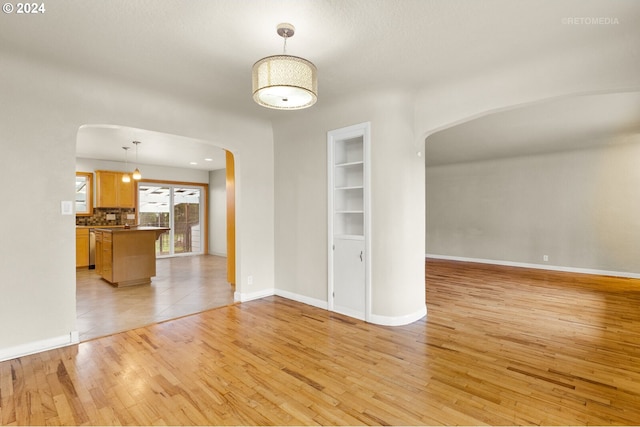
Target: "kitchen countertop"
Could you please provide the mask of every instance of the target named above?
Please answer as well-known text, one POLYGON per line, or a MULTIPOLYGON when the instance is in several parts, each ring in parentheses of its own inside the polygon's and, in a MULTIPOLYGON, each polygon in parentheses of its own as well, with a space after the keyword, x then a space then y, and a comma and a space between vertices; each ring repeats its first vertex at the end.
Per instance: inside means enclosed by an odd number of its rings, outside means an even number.
POLYGON ((124 228, 124 225, 95 225, 91 226, 83 225, 76 225, 76 229, 96 229, 115 228, 124 228))
POLYGON ((144 231, 159 231, 157 230, 167 231, 171 229, 164 227, 144 226, 137 226, 133 225, 126 229, 124 225, 111 225, 113 226, 105 225, 101 225, 97 226, 76 226, 76 229, 97 229, 103 231, 109 232, 130 231, 137 231, 135 230, 144 231))
POLYGON ((164 227, 142 226, 132 226, 129 228, 122 227, 114 228, 104 228, 100 231, 115 233, 125 232, 148 231, 169 231, 171 228, 164 227))

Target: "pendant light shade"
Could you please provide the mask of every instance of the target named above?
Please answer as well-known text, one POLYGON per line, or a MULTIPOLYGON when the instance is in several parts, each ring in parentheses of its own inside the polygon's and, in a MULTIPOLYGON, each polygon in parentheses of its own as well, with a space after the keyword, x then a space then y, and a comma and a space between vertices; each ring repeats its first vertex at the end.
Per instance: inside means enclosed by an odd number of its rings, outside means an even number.
POLYGON ((135 180, 140 180, 142 177, 141 173, 137 167, 132 174, 132 178, 135 180))
MULTIPOLYGON (((124 147, 122 147, 125 152, 125 168, 128 168, 128 161, 127 154, 130 147, 122 146, 124 147)), ((127 183, 128 183, 132 180, 131 179, 128 173, 124 173, 122 176, 122 182, 127 183)))
MULTIPOLYGON (((295 110, 310 107, 317 101, 317 69, 314 64, 303 58, 284 54, 266 57, 258 61, 253 65, 252 76, 253 100, 258 104, 268 108, 287 110, 295 110)), ((286 54, 286 40, 294 34, 295 28, 290 24, 280 24, 277 28, 278 34, 284 38, 284 49, 286 54)))
POLYGON ((317 70, 315 65, 303 58, 286 55, 278 55, 264 58, 254 64, 253 69, 253 99, 259 104, 268 108, 281 109, 302 109, 312 106, 317 100, 317 70))
POLYGON ((135 146, 136 150, 136 167, 133 173, 132 174, 132 178, 135 180, 140 180, 142 177, 141 173, 138 167, 137 168, 138 160, 138 147, 141 142, 139 141, 134 141, 132 142, 135 146))

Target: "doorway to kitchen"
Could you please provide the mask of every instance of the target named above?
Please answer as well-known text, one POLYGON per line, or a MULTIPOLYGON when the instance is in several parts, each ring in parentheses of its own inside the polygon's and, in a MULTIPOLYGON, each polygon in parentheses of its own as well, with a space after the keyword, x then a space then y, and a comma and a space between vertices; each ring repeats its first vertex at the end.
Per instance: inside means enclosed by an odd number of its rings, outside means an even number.
POLYGON ((205 253, 206 239, 205 235, 206 201, 206 187, 193 184, 177 183, 154 181, 141 181, 138 186, 138 223, 142 226, 149 226, 168 227, 170 230, 162 234, 156 241, 156 258, 184 255, 197 255, 205 253))
MULTIPOLYGON (((172 230, 156 240, 156 273, 150 286, 112 287, 93 270, 86 267, 89 262, 76 264, 76 307, 78 331, 82 341, 235 303, 235 281, 228 280, 227 269, 230 262, 235 267, 235 246, 228 242, 235 243, 235 211, 228 211, 229 194, 235 194, 234 171, 227 171, 232 154, 210 142, 145 130, 113 125, 83 125, 78 131, 76 154, 76 171, 106 170, 129 173, 133 167, 122 161, 122 146, 128 146, 132 140, 142 141, 144 150, 135 165, 141 169, 143 179, 133 182, 135 200, 130 208, 94 208, 92 217, 76 216, 76 226, 95 227, 124 226, 124 219, 131 227, 163 225, 172 230), (200 166, 195 168, 194 163, 200 159, 200 166), (115 214, 116 220, 106 218, 115 214), (142 195, 139 188, 147 190, 142 195)), ((83 248, 89 244, 80 242, 83 248)))

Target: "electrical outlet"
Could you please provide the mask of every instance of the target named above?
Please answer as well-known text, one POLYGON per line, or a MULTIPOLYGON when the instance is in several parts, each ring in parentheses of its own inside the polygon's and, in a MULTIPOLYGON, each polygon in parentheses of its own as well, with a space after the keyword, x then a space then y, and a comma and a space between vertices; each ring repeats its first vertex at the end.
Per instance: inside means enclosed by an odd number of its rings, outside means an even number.
POLYGON ((549 256, 547 255, 543 255, 543 260, 544 262, 548 262, 549 260, 549 256))
POLYGON ((114 214, 107 214, 106 217, 107 220, 114 220, 116 219, 116 215, 114 214))
POLYGON ((132 220, 135 219, 135 214, 127 214, 127 218, 128 220, 132 220))
POLYGON ((249 275, 247 279, 247 283, 248 285, 252 285, 253 283, 253 276, 251 275, 249 275))

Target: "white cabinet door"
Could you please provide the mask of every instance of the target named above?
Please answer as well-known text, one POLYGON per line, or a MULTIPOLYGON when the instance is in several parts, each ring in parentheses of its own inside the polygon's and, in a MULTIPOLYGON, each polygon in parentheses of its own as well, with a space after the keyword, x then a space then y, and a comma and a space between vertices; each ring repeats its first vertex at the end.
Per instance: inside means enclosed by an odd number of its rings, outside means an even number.
POLYGON ((335 247, 333 261, 333 310, 339 313, 363 320, 365 319, 365 267, 364 240, 360 239, 335 239, 334 242, 335 247))

